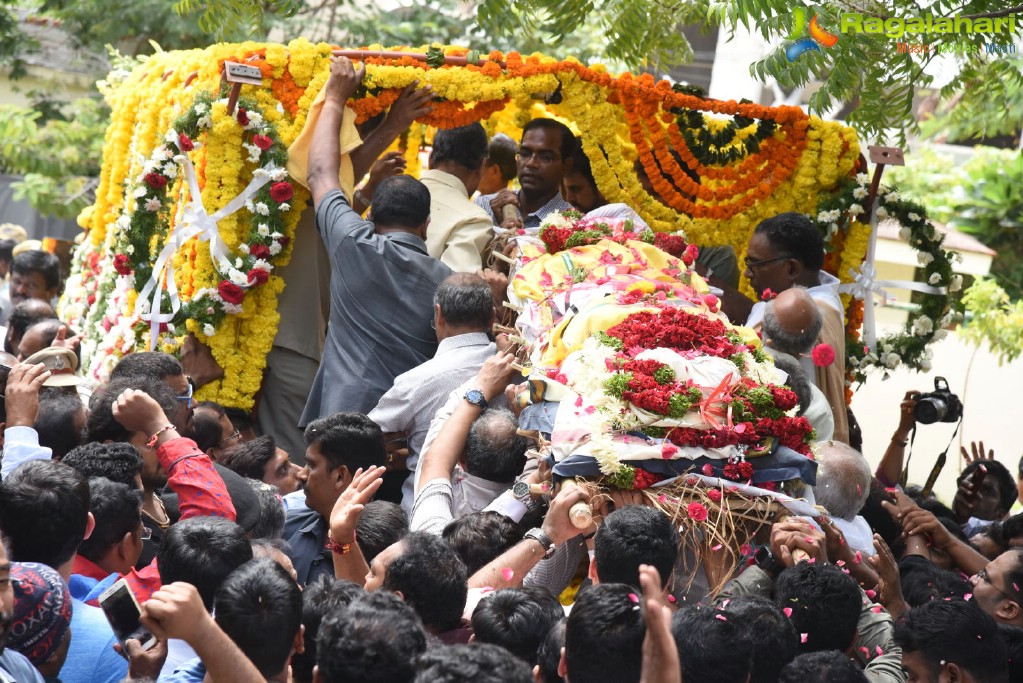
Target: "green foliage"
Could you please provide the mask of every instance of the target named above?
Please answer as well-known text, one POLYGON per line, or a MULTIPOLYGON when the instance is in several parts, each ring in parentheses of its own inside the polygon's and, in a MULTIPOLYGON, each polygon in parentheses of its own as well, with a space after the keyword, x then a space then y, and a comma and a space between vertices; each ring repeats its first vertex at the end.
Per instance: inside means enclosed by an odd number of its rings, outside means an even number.
POLYGON ((179 0, 174 6, 174 11, 191 23, 198 14, 197 24, 200 30, 217 40, 230 40, 240 35, 255 37, 263 33, 268 20, 273 16, 286 18, 295 14, 303 4, 301 0, 179 0))
POLYGON ((962 64, 958 78, 943 88, 940 95, 949 103, 944 113, 924 123, 921 127, 925 135, 945 134, 951 140, 966 140, 977 138, 1019 134, 1023 111, 1023 57, 1018 53, 1014 55, 994 56, 984 59, 972 59, 962 64))
POLYGON ((611 375, 611 377, 604 382, 604 389, 607 394, 616 398, 621 399, 622 395, 628 388, 629 383, 634 377, 632 372, 619 372, 611 375))
POLYGON ((65 119, 52 119, 40 125, 41 115, 40 111, 7 105, 0 107, 0 170, 10 174, 23 175, 24 179, 13 185, 16 199, 26 199, 43 214, 61 217, 74 217, 93 200, 91 194, 99 174, 104 134, 109 113, 104 103, 98 99, 83 98, 66 107, 65 119))
POLYGON ((991 273, 1012 299, 1020 299, 1023 295, 1023 189, 1023 155, 1016 153, 1002 163, 990 164, 974 164, 967 170, 965 181, 956 187, 952 198, 954 206, 951 224, 959 230, 975 236, 986 245, 999 252, 992 265, 991 273))
POLYGON ((968 324, 961 329, 961 334, 967 339, 978 345, 983 341, 987 341, 991 350, 998 358, 1000 364, 1013 361, 1023 352, 1023 300, 1010 301, 1009 295, 992 279, 979 279, 965 292, 963 300, 972 316, 968 324))
POLYGON ((675 372, 668 365, 663 365, 654 372, 653 375, 654 380, 661 385, 666 385, 674 382, 676 377, 675 372))

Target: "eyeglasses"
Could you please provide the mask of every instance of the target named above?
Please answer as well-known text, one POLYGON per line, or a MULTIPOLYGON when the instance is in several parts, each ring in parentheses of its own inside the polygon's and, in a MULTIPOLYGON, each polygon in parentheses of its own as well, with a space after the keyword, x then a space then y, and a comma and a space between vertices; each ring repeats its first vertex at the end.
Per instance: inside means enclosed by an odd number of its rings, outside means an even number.
POLYGON ((218 444, 218 448, 226 448, 230 446, 235 445, 241 441, 241 436, 240 431, 236 430, 233 433, 226 437, 218 444))
POLYGON ((177 397, 178 400, 186 403, 186 407, 191 408, 192 406, 193 391, 193 387, 190 382, 186 393, 178 396, 177 397))
POLYGON ((143 525, 140 536, 141 540, 150 540, 152 537, 152 531, 150 528, 143 525))
POLYGON ((786 255, 784 256, 779 256, 767 259, 757 260, 752 260, 748 257, 744 258, 744 264, 746 268, 752 271, 754 269, 772 262, 789 259, 790 257, 786 255))
POLYGON ((1014 597, 997 587, 990 579, 986 567, 976 574, 977 578, 981 580, 992 587, 1006 599, 1010 601, 1020 603, 1020 599, 1018 596, 1014 597))
POLYGON ((539 165, 546 166, 554 163, 559 160, 559 157, 553 153, 548 151, 539 151, 535 153, 528 149, 523 148, 517 153, 516 158, 524 164, 526 164, 535 159, 539 165))

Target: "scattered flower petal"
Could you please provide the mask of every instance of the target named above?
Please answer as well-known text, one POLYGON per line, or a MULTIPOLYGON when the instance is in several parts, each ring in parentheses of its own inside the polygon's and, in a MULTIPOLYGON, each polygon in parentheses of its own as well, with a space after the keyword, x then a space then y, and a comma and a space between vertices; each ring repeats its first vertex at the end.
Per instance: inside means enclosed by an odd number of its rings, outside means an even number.
POLYGON ((500 571, 505 581, 510 581, 514 575, 514 571, 510 568, 504 568, 500 571))

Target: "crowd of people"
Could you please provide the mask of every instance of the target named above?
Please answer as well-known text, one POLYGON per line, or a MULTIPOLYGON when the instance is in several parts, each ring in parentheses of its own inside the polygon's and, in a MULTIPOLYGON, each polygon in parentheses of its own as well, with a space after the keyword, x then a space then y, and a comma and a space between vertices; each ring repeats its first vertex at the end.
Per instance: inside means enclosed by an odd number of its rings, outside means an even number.
MULTIPOLYGON (((519 141, 487 136, 479 124, 436 132, 428 172, 412 179, 394 155, 362 158, 354 173, 371 179, 357 190, 342 183, 339 140, 345 104, 363 76, 346 58, 334 61, 312 138, 306 173, 318 234, 297 238, 296 259, 329 259, 325 335, 305 351, 279 335, 257 407, 252 414, 193 399, 193 391, 221 374, 207 348, 190 339, 181 358, 145 350, 123 356, 106 383, 94 387, 78 373, 77 336, 54 313, 61 268, 55 256, 31 248, 11 258, 0 243, 0 276, 10 269, 0 400, 3 452, 0 491, 0 682, 263 681, 338 683, 554 683, 748 683, 830 681, 1005 683, 1023 679, 1023 513, 1023 459, 1018 479, 980 443, 970 449, 950 507, 900 479, 919 394, 911 391, 898 407, 901 421, 875 471, 866 463, 859 428, 844 401, 842 315, 817 229, 801 215, 785 214, 762 221, 751 236, 743 273, 762 300, 754 303, 737 292, 739 272, 732 249, 705 249, 697 268, 719 292, 729 319, 756 327, 799 399, 798 409, 817 429, 816 517, 781 517, 755 543, 749 562, 716 594, 691 578, 702 570, 680 540, 678 523, 636 492, 559 485, 535 436, 517 421, 528 396, 510 337, 494 321, 505 300, 508 276, 487 264, 494 232, 535 228, 550 214, 569 208, 596 215, 631 215, 602 198, 573 132, 553 119, 532 120, 519 141), (137 630, 114 630, 109 602, 120 590, 139 604, 137 630), (807 362, 811 347, 831 343, 840 361, 824 368, 807 362), (588 503, 594 523, 579 529, 568 512, 588 503)), ((408 90, 375 131, 361 131, 377 155, 430 101, 408 90)), ((310 289, 302 315, 318 330, 320 299, 310 289)))

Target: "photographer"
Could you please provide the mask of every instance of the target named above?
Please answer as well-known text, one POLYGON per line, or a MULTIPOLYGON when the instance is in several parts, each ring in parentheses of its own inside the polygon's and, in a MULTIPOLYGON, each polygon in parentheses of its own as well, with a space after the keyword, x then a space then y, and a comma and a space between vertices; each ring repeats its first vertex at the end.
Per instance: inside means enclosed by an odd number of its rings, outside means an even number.
POLYGON ((914 415, 920 392, 911 390, 907 392, 900 406, 900 419, 897 427, 875 473, 876 478, 887 487, 895 487, 900 482, 904 466, 904 459, 905 449, 909 442, 909 437, 915 426, 916 422, 914 415))

